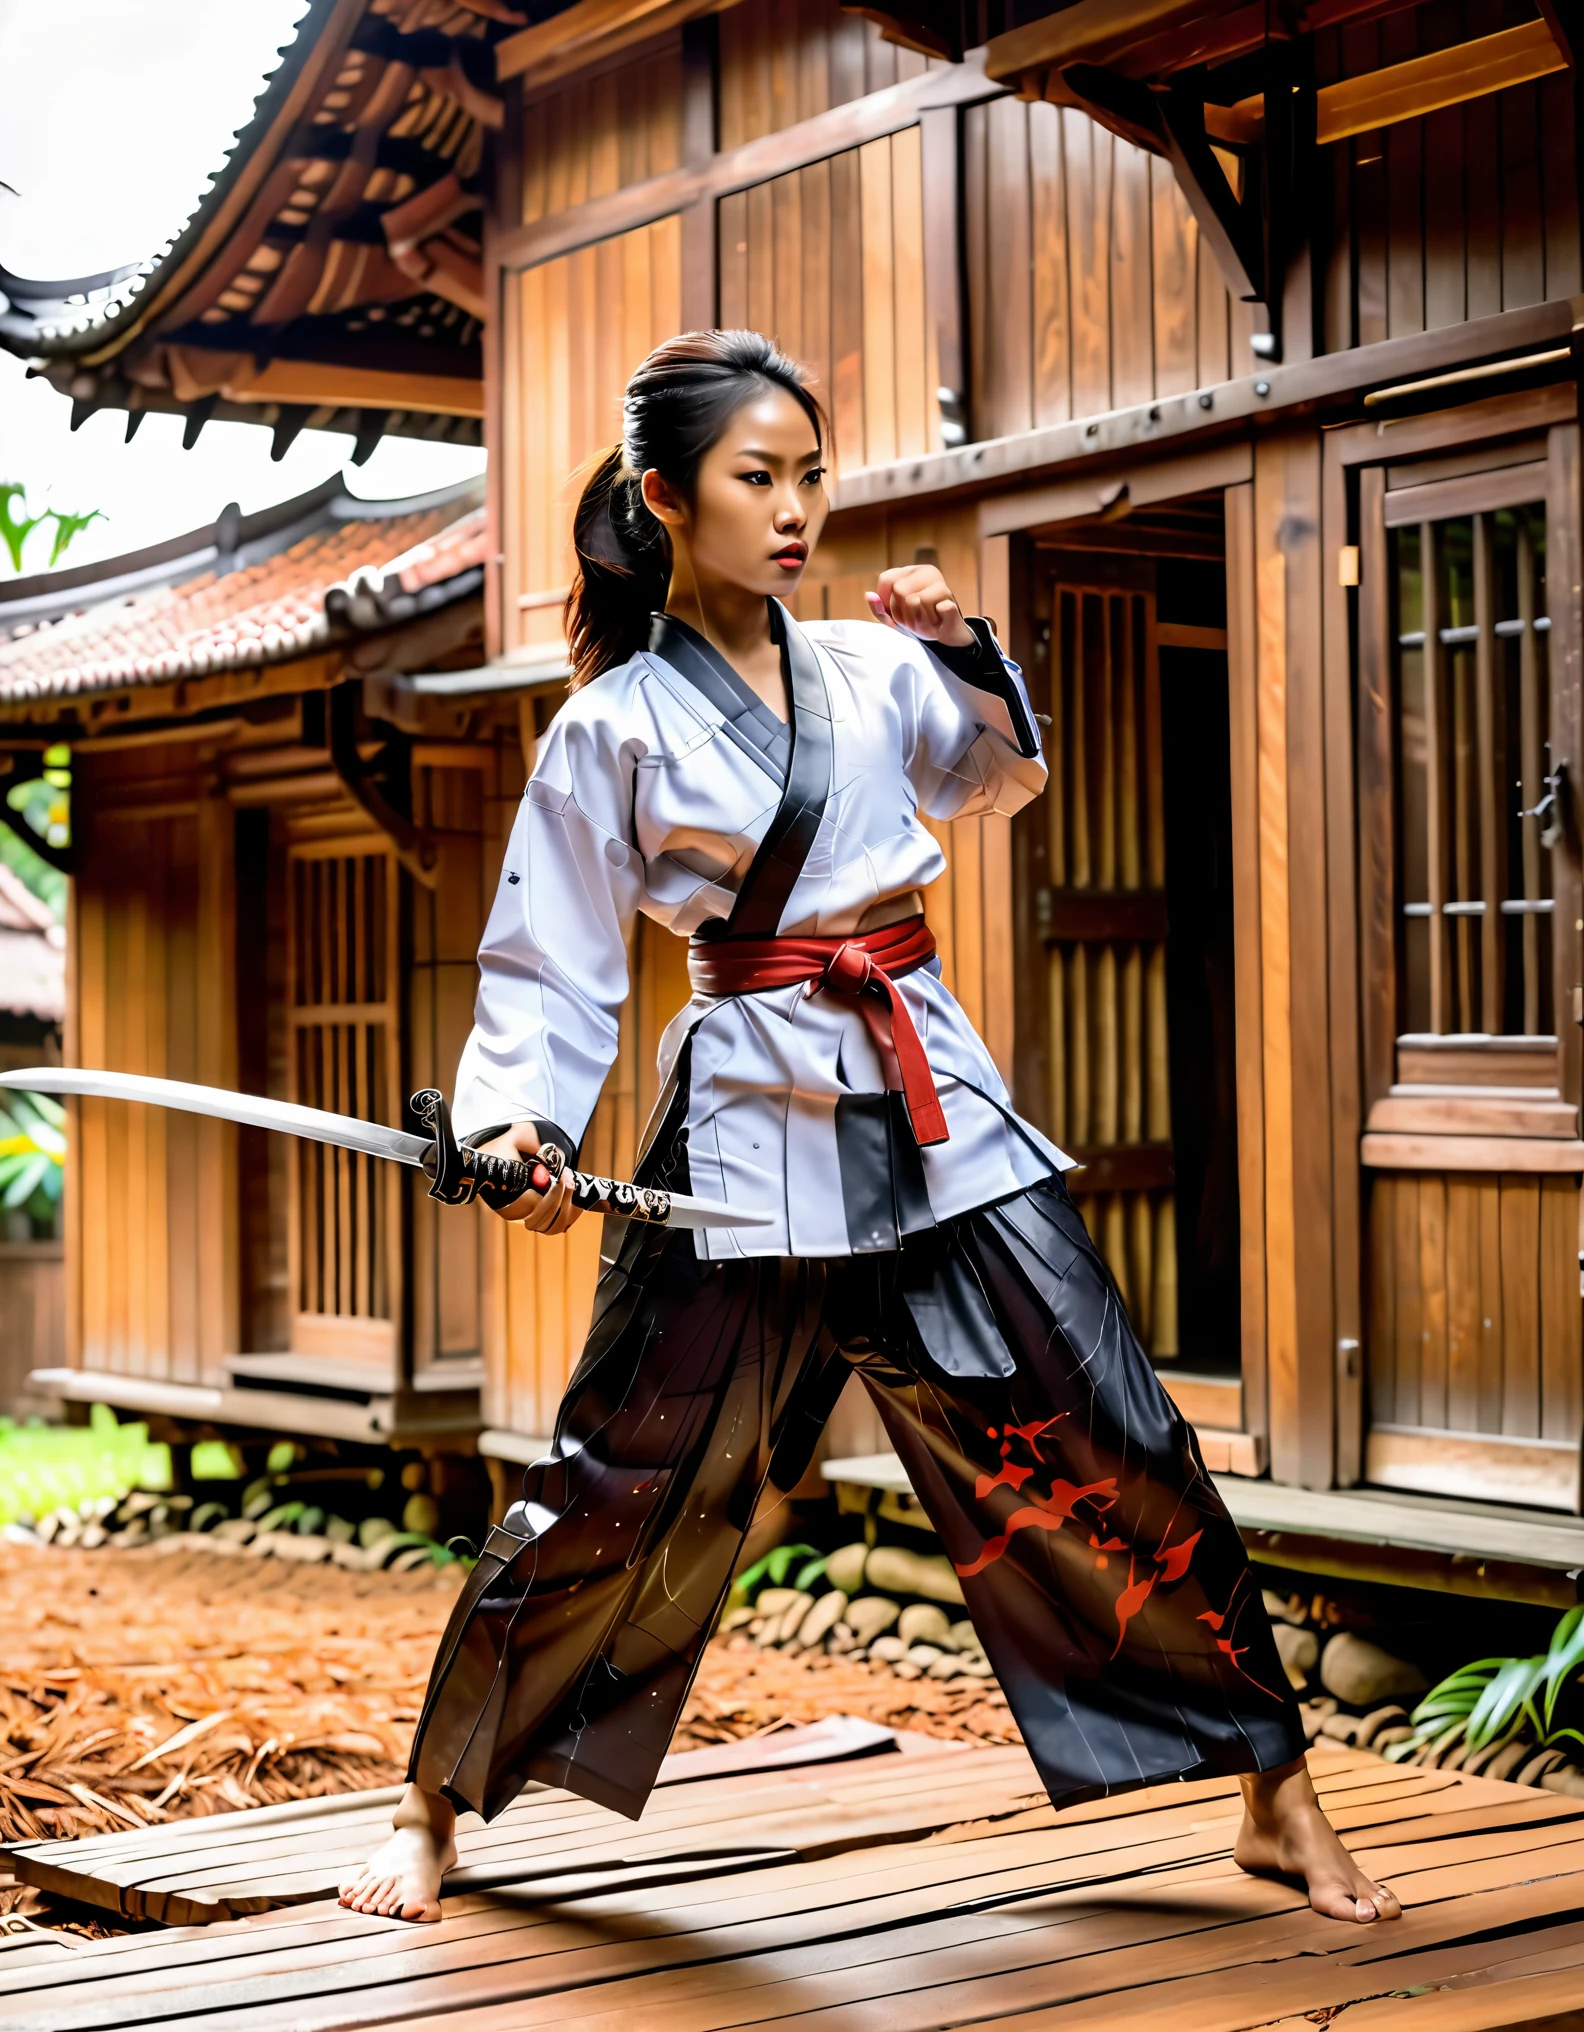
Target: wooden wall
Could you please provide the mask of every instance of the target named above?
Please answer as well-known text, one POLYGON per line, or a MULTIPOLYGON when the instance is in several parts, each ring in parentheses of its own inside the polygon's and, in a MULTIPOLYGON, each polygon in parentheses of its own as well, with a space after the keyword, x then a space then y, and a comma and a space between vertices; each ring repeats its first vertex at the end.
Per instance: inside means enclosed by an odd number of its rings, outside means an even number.
POLYGON ((979 438, 1009 434, 1182 392, 1248 371, 1252 307, 1232 300, 1168 164, 1117 138, 1076 110, 1006 99, 966 109, 962 116, 965 248, 970 320, 971 412, 979 438))
MULTIPOLYGON (((1317 286, 1323 349, 1333 352, 1568 296, 1581 286, 1570 76, 1563 73, 1335 144, 1322 152, 1323 176, 1316 197, 1317 286)), ((1409 9, 1316 37, 1317 82, 1323 85, 1509 25, 1501 0, 1465 0, 1464 6, 1409 9)))
POLYGON ((925 302, 923 175, 920 130, 915 126, 723 199, 719 205, 719 320, 722 326, 764 331, 810 368, 832 417, 836 466, 853 468, 940 449, 939 363, 925 302))
POLYGON ((1382 1172, 1371 1181, 1368 1254, 1370 1406, 1373 1421, 1458 1432, 1577 1441, 1584 1408, 1584 1359, 1577 1263, 1579 1191, 1572 1176, 1382 1172))
POLYGON ((718 148, 728 150, 926 72, 932 61, 882 40, 874 25, 828 0, 748 0, 721 13, 719 21, 718 148))
MULTIPOLYGON (((195 742, 83 760, 76 808, 90 815, 74 892, 67 1061, 232 1087, 235 1083, 235 1030, 231 970, 213 958, 233 952, 232 813, 207 787, 195 742)), ((83 1100, 72 1105, 67 1203, 67 1248, 72 1360, 79 1366, 179 1382, 221 1382, 223 1357, 237 1348, 238 1303, 235 1132, 227 1125, 130 1104, 83 1100)))

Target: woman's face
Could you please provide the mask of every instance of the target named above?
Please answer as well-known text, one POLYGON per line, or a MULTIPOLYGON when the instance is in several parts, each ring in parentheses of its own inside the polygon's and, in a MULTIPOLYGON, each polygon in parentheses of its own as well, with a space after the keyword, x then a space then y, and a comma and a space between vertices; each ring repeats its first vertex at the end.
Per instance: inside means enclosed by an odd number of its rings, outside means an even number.
POLYGON ((799 403, 782 388, 769 388, 739 408, 701 462, 690 502, 674 492, 653 469, 643 476, 644 499, 670 532, 675 562, 702 587, 722 583, 765 596, 785 597, 797 586, 828 515, 821 450, 813 426, 799 403))

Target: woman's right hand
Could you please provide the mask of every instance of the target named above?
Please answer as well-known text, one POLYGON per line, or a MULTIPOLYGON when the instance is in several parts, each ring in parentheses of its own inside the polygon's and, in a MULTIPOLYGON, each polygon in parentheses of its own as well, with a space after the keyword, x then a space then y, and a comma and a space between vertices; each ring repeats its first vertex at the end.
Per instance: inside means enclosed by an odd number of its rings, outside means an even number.
MULTIPOLYGON (((540 1191, 530 1191, 499 1212, 504 1219, 520 1223, 531 1232, 552 1235, 564 1234, 580 1216, 581 1210, 572 1198, 570 1169, 564 1169, 540 1191)), ((540 1139, 533 1123, 524 1122, 513 1125, 499 1136, 480 1146, 484 1152, 509 1161, 529 1161, 540 1152, 540 1139)))

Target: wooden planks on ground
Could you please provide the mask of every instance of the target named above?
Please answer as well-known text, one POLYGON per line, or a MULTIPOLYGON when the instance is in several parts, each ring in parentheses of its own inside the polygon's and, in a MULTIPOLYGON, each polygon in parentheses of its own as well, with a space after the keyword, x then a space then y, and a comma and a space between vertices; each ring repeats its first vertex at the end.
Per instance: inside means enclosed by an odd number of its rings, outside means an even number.
MULTIPOLYGON (((939 2026, 1072 2029, 1123 2024, 1132 2032, 1240 2032, 1258 2026, 1295 2032, 1350 2005, 1424 1989, 1402 2032, 1457 2032, 1558 2019, 1558 1997, 1584 1995, 1584 1808, 1576 1801, 1455 1773, 1389 1766, 1363 1753, 1319 1749, 1312 1764, 1327 1809, 1368 1870, 1391 1879, 1406 1907, 1401 1923, 1362 1930, 1319 1919, 1290 1887, 1243 1877, 1229 1859, 1240 1804, 1233 1779, 1163 1787, 1056 1813, 1048 1807, 941 1826, 927 1839, 850 1839, 875 1801, 837 1798, 838 1787, 904 1776, 927 1823, 926 1798, 954 1791, 984 1753, 968 1750, 803 1772, 802 1781, 830 1795, 829 1820, 799 1859, 731 1875, 701 1855, 682 1885, 596 1883, 586 1896, 533 1886, 448 1897, 444 1921, 420 1930, 315 1904, 209 1927, 95 1942, 58 1967, 19 1968, 0 2006, 5 2032, 112 2032, 156 2025, 166 2032, 335 2032, 358 2025, 472 2032, 577 2024, 585 2032, 709 2032, 793 2024, 810 2032, 933 2032, 939 2026), (1452 2017, 1420 2009, 1443 1997, 1452 2017)), ((762 1779, 750 1774, 713 1783, 723 1808, 762 1779)), ((979 1812, 987 1802, 982 1782, 958 1810, 979 1812)), ((1371 2003, 1370 2032, 1396 2025, 1371 2003)), ((689 1782, 654 1805, 710 1786, 689 1782)))
MULTIPOLYGON (((894 1772, 834 1782, 787 1781, 776 1774, 811 1765, 835 1768, 901 1746, 898 1733, 856 1717, 834 1716, 812 1725, 666 1758, 659 1782, 663 1794, 637 1825, 564 1791, 534 1786, 488 1828, 465 1816, 458 1837, 461 1862, 453 1883, 465 1891, 546 1875, 628 1872, 686 1862, 704 1851, 721 1864, 732 1854, 745 1863, 802 1851, 812 1813, 822 1838, 877 1839, 889 1828, 904 1836, 923 1832, 915 1780, 894 1772), (829 1836, 832 1810, 849 1817, 842 1836, 829 1836)), ((386 1788, 72 1841, 17 1843, 6 1852, 22 1882, 127 1917, 181 1925, 211 1923, 327 1895, 347 1869, 383 1840, 399 1788, 386 1788)), ((1021 1751, 972 1752, 942 1743, 940 1753, 968 1760, 931 1793, 923 1811, 931 1826, 961 1818, 965 1787, 1011 1811, 1039 1791, 1032 1765, 1021 1751)))

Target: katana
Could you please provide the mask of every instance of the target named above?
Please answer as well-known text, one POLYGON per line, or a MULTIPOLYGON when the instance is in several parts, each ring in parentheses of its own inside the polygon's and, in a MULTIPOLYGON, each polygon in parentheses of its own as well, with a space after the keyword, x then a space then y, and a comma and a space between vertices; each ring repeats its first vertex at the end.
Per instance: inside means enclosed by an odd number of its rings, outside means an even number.
MULTIPOLYGON (((444 1096, 430 1088, 413 1095, 410 1109, 428 1133, 420 1135, 328 1111, 208 1086, 128 1073, 78 1068, 36 1067, 0 1072, 0 1087, 54 1094, 136 1101, 287 1134, 418 1168, 430 1179, 429 1197, 451 1206, 478 1200, 499 1211, 529 1192, 545 1190, 566 1168, 564 1152, 549 1144, 535 1157, 513 1161, 457 1143, 444 1096)), ((571 1170, 571 1198, 581 1210, 680 1228, 731 1228, 764 1225, 768 1218, 714 1201, 571 1170)))

